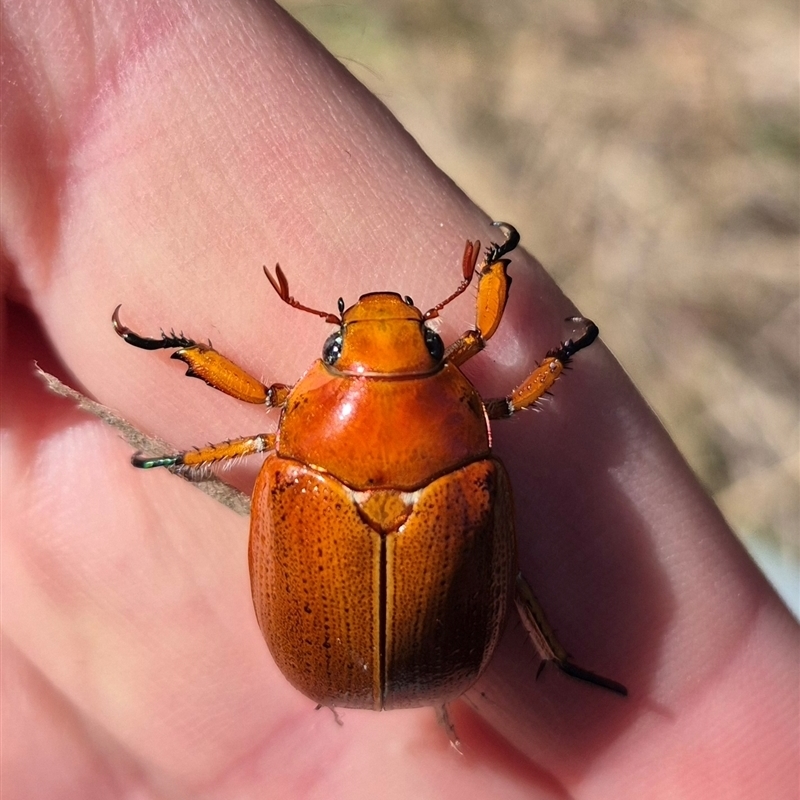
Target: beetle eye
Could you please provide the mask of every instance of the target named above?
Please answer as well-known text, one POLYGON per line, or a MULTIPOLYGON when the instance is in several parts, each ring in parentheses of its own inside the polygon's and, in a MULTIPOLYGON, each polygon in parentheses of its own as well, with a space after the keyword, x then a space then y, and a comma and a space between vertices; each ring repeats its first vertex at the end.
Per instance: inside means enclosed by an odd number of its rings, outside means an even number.
POLYGON ((328 337, 323 347, 322 354, 322 360, 327 364, 331 366, 335 365, 341 355, 343 342, 342 331, 338 330, 328 337))
POLYGON ((445 350, 443 342, 441 338, 436 332, 426 326, 424 329, 426 346, 432 358, 438 362, 443 358, 445 350))

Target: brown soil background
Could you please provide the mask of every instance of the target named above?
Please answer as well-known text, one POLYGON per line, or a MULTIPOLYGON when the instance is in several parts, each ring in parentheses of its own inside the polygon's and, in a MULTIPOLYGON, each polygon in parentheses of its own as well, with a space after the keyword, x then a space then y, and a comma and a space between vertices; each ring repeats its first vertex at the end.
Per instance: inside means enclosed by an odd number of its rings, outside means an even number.
POLYGON ((494 218, 513 220, 527 244, 581 309, 599 323, 603 336, 668 429, 696 473, 745 543, 772 546, 785 564, 796 564, 800 555, 800 263, 800 108, 798 88, 798 8, 796 2, 676 2, 560 0, 361 0, 344 4, 291 1, 283 5, 388 106, 437 164, 494 218))

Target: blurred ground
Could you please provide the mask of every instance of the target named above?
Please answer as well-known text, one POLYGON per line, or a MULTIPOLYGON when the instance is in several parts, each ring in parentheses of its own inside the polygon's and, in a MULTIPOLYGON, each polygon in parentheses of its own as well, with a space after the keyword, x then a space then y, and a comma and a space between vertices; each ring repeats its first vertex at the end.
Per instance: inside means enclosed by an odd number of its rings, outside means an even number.
POLYGON ((345 5, 284 0, 284 5, 390 108, 438 165, 493 217, 513 221, 534 253, 582 309, 599 323, 604 338, 648 399, 732 525, 777 582, 797 614, 800 549, 800 97, 798 87, 798 8, 796 2, 578 0, 355 0, 345 5))

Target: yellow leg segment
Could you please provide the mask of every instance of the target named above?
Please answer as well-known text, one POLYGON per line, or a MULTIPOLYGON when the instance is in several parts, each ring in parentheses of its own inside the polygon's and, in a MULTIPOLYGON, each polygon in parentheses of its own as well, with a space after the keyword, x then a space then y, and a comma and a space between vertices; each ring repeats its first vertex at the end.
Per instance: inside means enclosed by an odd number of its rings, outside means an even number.
POLYGON ((180 360, 188 365, 187 376, 200 378, 210 386, 239 400, 250 403, 271 406, 282 405, 289 388, 277 383, 267 388, 237 365, 208 346, 201 344, 197 344, 191 347, 181 348, 172 354, 172 358, 180 360))
POLYGON ((198 477, 203 477, 204 469, 217 462, 270 451, 275 449, 276 434, 261 434, 254 437, 245 437, 180 453, 158 457, 149 457, 136 453, 131 460, 133 465, 139 468, 148 469, 158 467, 165 467, 173 471, 188 472, 196 470, 198 477))

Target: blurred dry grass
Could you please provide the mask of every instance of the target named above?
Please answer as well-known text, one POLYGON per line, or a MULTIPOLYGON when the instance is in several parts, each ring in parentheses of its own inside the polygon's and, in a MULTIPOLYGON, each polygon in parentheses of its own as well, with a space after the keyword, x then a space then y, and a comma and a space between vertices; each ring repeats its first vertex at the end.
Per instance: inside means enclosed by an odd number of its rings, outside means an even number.
POLYGON ((798 94, 798 8, 790 0, 697 2, 560 0, 356 0, 345 5, 292 0, 283 4, 387 105, 441 167, 495 218, 514 220, 528 246, 582 308, 598 321, 604 336, 739 534, 769 541, 793 562, 800 551, 800 408, 800 250, 800 128, 798 94))

